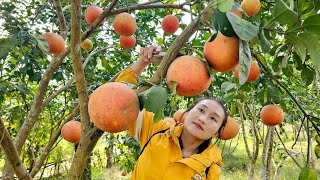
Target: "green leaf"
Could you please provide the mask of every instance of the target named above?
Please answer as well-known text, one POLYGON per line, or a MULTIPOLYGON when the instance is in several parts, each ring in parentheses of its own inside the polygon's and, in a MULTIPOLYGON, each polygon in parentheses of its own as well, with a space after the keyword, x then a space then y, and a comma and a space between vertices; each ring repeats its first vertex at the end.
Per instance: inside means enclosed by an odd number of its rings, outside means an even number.
POLYGON ((302 33, 298 35, 303 39, 304 44, 307 48, 307 52, 308 52, 315 67, 320 71, 320 50, 319 52, 320 43, 317 37, 314 35, 310 33, 302 33))
POLYGON ((218 8, 221 12, 225 12, 229 11, 232 7, 234 3, 234 1, 232 0, 218 0, 218 8))
POLYGON ((278 87, 272 84, 267 86, 269 87, 266 89, 268 89, 267 93, 268 91, 268 98, 271 98, 272 102, 276 103, 280 103, 281 101, 281 94, 282 94, 278 87))
POLYGON ((1 59, 7 56, 8 52, 16 45, 17 41, 13 38, 8 38, 6 39, 0 39, 0 59, 1 59))
POLYGON ((303 38, 302 40, 301 37, 298 36, 291 33, 289 35, 288 33, 285 37, 295 48, 296 51, 298 55, 302 61, 303 62, 305 61, 306 55, 306 47, 303 42, 303 38))
POLYGON ((308 31, 313 33, 318 36, 320 36, 320 14, 316 14, 316 15, 311 16, 306 19, 303 23, 303 27, 308 31))
POLYGON ((156 85, 155 85, 150 88, 146 98, 144 106, 146 109, 147 110, 156 114, 161 110, 161 108, 165 106, 167 99, 168 95, 166 89, 160 86, 156 85))
POLYGON ((243 11, 241 7, 238 3, 234 3, 232 6, 233 11, 234 10, 237 10, 242 12, 243 11))
MULTIPOLYGON (((221 32, 222 34, 226 36, 231 37, 235 36, 236 34, 233 28, 226 15, 226 13, 221 12, 217 9, 216 8, 214 14, 211 19, 213 25, 216 30, 221 32)), ((233 12, 232 14, 234 14, 233 12)), ((236 14, 235 16, 237 16, 236 14)))
POLYGON ((50 50, 49 44, 48 43, 42 36, 37 34, 33 34, 32 36, 37 40, 38 44, 44 51, 49 52, 50 50))
POLYGON ((314 80, 315 72, 314 70, 307 66, 306 65, 304 69, 302 69, 301 73, 301 77, 303 81, 304 81, 306 86, 310 85, 313 81, 314 80))
POLYGON ((236 87, 236 84, 228 82, 224 82, 221 86, 221 91, 223 92, 227 92, 231 90, 236 87))
POLYGON ((251 23, 241 18, 235 14, 230 12, 226 12, 226 15, 231 24, 233 29, 239 38, 243 40, 249 41, 255 37, 258 33, 259 32, 259 28, 251 23))
POLYGON ((172 95, 175 95, 176 94, 177 82, 173 81, 170 81, 170 83, 172 86, 172 95))
POLYGON ((264 30, 261 30, 259 34, 259 38, 262 51, 265 53, 269 52, 271 49, 271 44, 267 38, 266 38, 264 34, 264 30))
POLYGON ((242 85, 247 81, 250 71, 250 67, 252 59, 249 44, 247 41, 241 40, 240 39, 239 52, 239 81, 240 85, 242 85))
POLYGON ((273 17, 275 17, 270 21, 276 21, 280 23, 282 25, 288 25, 290 26, 296 23, 297 23, 298 17, 297 13, 293 11, 288 7, 286 3, 281 0, 275 0, 275 9, 273 17))
POLYGON ((305 167, 301 170, 301 171, 299 175, 299 180, 317 180, 317 175, 315 171, 316 170, 314 170, 308 166, 307 166, 305 167))
POLYGON ((157 111, 157 112, 154 116, 153 122, 155 123, 159 121, 160 120, 165 118, 164 111, 164 107, 162 107, 162 109, 161 107, 159 111, 157 111))

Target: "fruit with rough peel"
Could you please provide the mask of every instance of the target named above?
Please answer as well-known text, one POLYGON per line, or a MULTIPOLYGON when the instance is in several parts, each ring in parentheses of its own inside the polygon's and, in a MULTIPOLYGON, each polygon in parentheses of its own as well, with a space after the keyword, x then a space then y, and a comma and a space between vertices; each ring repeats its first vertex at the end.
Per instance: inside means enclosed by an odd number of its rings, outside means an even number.
POLYGON ((242 12, 234 9, 233 9, 229 10, 229 11, 239 16, 240 17, 242 17, 242 12))
POLYGON ((139 113, 139 101, 137 96, 133 90, 130 87, 123 83, 117 82, 109 82, 97 88, 91 95, 89 99, 88 108, 89 115, 91 120, 95 126, 103 131, 113 133, 120 132, 128 129, 136 120, 139 113))
POLYGON ((120 36, 119 40, 120 42, 121 47, 125 48, 126 49, 130 49, 134 47, 135 47, 136 42, 136 38, 132 35, 130 36, 120 36))
POLYGON ((42 34, 42 36, 48 43, 49 47, 49 51, 45 51, 38 43, 38 47, 44 52, 50 54, 58 54, 64 51, 65 47, 65 42, 63 38, 58 34, 49 32, 42 34))
POLYGON ((233 138, 236 137, 239 132, 240 128, 240 126, 235 119, 229 116, 228 116, 226 125, 225 126, 221 131, 221 133, 219 137, 219 139, 224 140, 228 140, 233 138))
POLYGON ((260 116, 263 123, 270 126, 274 126, 279 124, 282 123, 282 122, 284 118, 284 113, 280 106, 279 106, 275 104, 268 104, 270 105, 266 105, 261 109, 260 116))
POLYGON ((172 15, 168 15, 164 17, 161 24, 163 31, 169 34, 173 34, 178 30, 179 26, 179 20, 176 16, 172 15))
POLYGON ((173 91, 173 87, 171 81, 177 82, 176 93, 181 96, 195 96, 201 94, 206 91, 209 87, 211 82, 211 78, 205 63, 204 61, 194 56, 185 55, 177 58, 170 65, 167 72, 166 77, 167 83, 169 88, 173 91))
MULTIPOLYGON (((250 66, 250 70, 248 78, 246 82, 251 82, 255 81, 259 78, 260 74, 260 69, 258 63, 256 61, 252 61, 250 66)), ((234 71, 234 75, 236 79, 239 79, 239 64, 235 67, 234 71)))
POLYGON ((91 40, 90 39, 86 39, 80 44, 81 48, 82 48, 86 51, 88 51, 92 49, 93 48, 93 44, 91 40))
POLYGON ((218 72, 226 72, 230 71, 235 68, 239 61, 239 38, 237 37, 229 37, 225 36, 220 32, 218 32, 214 40, 210 42, 208 38, 204 46, 204 55, 209 64, 212 69, 218 72))
POLYGON ((76 143, 80 141, 81 135, 81 123, 78 121, 73 120, 71 121, 70 121, 65 124, 64 125, 61 130, 61 134, 63 138, 67 141, 72 143, 76 143))
POLYGON ((184 123, 188 114, 188 112, 184 113, 186 110, 187 109, 180 109, 173 114, 173 118, 176 122, 183 123, 184 123))
POLYGON ((171 123, 169 124, 176 124, 176 122, 173 118, 167 117, 166 118, 165 116, 164 121, 171 123))
POLYGON ((85 19, 87 23, 88 24, 92 24, 95 20, 97 18, 103 13, 103 9, 97 6, 90 6, 86 8, 85 13, 85 19))
POLYGON ((130 36, 134 34, 136 31, 136 29, 137 27, 135 18, 128 13, 121 13, 117 15, 116 16, 113 21, 113 27, 115 31, 118 35, 126 36, 130 36))
POLYGON ((241 7, 245 13, 249 16, 253 16, 257 14, 260 10, 261 6, 261 4, 259 0, 243 0, 241 4, 241 7))

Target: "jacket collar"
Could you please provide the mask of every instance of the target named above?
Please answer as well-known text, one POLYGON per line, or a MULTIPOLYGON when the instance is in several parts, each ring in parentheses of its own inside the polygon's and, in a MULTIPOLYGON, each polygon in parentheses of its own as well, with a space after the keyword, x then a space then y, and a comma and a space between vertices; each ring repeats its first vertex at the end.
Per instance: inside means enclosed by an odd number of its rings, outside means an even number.
MULTIPOLYGON (((203 173, 203 170, 208 167, 209 167, 214 163, 220 166, 222 165, 221 162, 222 160, 221 153, 220 149, 216 145, 211 142, 210 143, 208 146, 202 153, 198 154, 194 154, 188 158, 183 158, 177 162, 180 162, 187 165, 192 168, 199 173, 203 173)), ((178 124, 174 129, 172 133, 171 133, 174 137, 174 141, 178 141, 178 138, 181 136, 183 128, 183 124, 178 124)), ((178 144, 180 142, 174 142, 178 144)))

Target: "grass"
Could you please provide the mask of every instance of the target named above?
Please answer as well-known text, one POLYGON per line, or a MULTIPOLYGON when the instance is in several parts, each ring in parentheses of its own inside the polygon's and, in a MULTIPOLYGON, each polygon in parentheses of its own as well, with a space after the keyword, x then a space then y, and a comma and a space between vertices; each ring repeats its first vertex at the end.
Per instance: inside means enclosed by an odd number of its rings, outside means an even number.
MULTIPOLYGON (((248 179, 248 173, 250 166, 250 161, 246 151, 242 136, 240 135, 239 143, 233 153, 229 155, 230 149, 234 149, 236 142, 231 143, 231 148, 229 148, 229 144, 227 141, 225 147, 228 145, 228 148, 225 148, 222 155, 223 155, 223 173, 221 179, 225 180, 242 179, 248 179)), ((283 166, 279 169, 277 179, 285 180, 298 179, 301 170, 292 159, 288 156, 284 161, 283 166)), ((295 159, 301 166, 305 165, 307 142, 298 142, 295 146, 293 150, 299 153, 295 158, 295 159)), ((256 162, 255 171, 255 179, 260 179, 260 173, 262 161, 262 157, 263 145, 260 145, 259 150, 259 154, 256 162)), ((273 152, 275 160, 279 163, 279 154, 282 153, 286 155, 282 145, 279 145, 279 150, 274 149, 273 152)), ((315 166, 319 177, 320 174, 320 159, 315 160, 315 166)), ((290 148, 294 141, 289 141, 285 143, 286 148, 290 148)), ((249 145, 251 151, 252 149, 252 142, 249 138, 249 145)), ((272 177, 274 176, 274 166, 272 165, 273 170, 272 177)), ((315 147, 315 141, 312 146, 315 147)))

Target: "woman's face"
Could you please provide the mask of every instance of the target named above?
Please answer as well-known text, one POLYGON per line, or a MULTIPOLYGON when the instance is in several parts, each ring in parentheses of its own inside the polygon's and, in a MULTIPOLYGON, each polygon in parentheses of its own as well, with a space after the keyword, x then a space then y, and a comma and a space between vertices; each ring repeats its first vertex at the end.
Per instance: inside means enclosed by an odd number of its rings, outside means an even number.
POLYGON ((184 125, 186 129, 190 134, 199 139, 206 140, 212 137, 216 137, 218 135, 217 132, 221 125, 222 125, 223 121, 225 115, 223 107, 217 102, 213 100, 207 99, 205 99, 196 104, 189 112, 188 114, 184 125))

